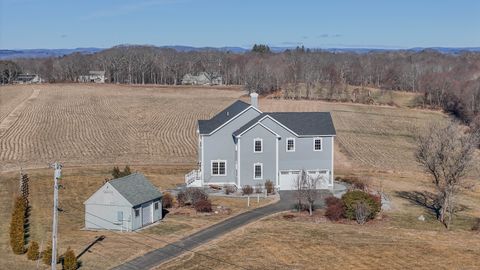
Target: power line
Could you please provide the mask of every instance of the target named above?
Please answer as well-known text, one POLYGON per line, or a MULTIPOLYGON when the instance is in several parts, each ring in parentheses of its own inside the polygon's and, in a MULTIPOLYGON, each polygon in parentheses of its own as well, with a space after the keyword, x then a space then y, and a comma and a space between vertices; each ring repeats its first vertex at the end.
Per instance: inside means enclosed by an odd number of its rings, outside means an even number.
MULTIPOLYGON (((148 247, 158 251, 174 258, 173 254, 171 254, 167 252, 158 250, 159 249, 155 247, 139 241, 129 237, 124 234, 111 230, 109 230, 111 232, 115 234, 121 235, 123 239, 124 238, 129 239, 129 240, 148 247)), ((150 238, 155 240, 164 242, 168 244, 170 244, 170 243, 166 241, 162 241, 161 239, 154 238, 134 231, 133 232, 140 235, 144 237, 150 238)), ((114 223, 107 220, 98 216, 92 214, 88 212, 86 212, 86 213, 113 224, 115 224, 114 223)), ((109 229, 100 225, 90 221, 92 224, 107 230, 109 229)), ((127 261, 126 263, 134 267, 134 269, 138 269, 136 266, 131 263, 127 261)), ((204 266, 200 264, 204 269, 211 269, 204 266)), ((71 214, 65 211, 61 213, 64 213, 71 214)), ((81 210, 77 208, 73 207, 72 208, 79 210, 81 210)), ((194 253, 196 252, 192 251, 190 251, 194 253)), ((176 245, 171 245, 174 246, 176 245)), ((180 248, 182 247, 177 247, 180 248)))
MULTIPOLYGON (((216 258, 212 256, 197 252, 187 248, 176 245, 175 244, 162 239, 157 238, 134 231, 131 231, 144 237, 148 238, 165 243, 172 246, 182 250, 206 257, 210 259, 237 267, 243 269, 248 270, 250 269, 240 265, 239 265, 220 259, 216 258)), ((98 216, 89 212, 85 212, 88 214, 105 221, 110 223, 115 224, 115 223, 98 216)), ((79 208, 73 207, 74 208, 78 210, 80 210, 79 208)), ((92 223, 95 225, 99 226, 100 225, 92 223)), ((151 248, 158 249, 156 248, 150 246, 151 248)), ((116 234, 118 232, 112 231, 116 234)), ((173 254, 166 254, 171 256, 173 254)), ((138 241, 131 239, 134 241, 138 242, 138 241)), ((139 243, 144 244, 146 243, 143 243, 139 242, 139 243)), ((200 245, 201 243, 196 242, 200 245)), ((106 228, 101 226, 100 226, 102 228, 106 228)), ((191 241, 194 242, 196 241, 191 241)))

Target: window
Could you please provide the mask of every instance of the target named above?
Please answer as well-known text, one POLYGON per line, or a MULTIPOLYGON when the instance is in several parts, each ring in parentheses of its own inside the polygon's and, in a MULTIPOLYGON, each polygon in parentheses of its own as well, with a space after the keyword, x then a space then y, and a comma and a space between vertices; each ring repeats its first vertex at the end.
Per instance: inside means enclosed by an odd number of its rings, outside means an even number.
POLYGON ((139 217, 140 213, 140 210, 139 209, 135 209, 135 217, 139 217))
POLYGON ((295 150, 295 139, 293 138, 287 138, 286 143, 286 151, 289 152, 294 152, 295 150))
POLYGON ((156 202, 154 204, 154 209, 157 210, 159 209, 159 204, 160 203, 156 202))
POLYGON ((121 211, 117 211, 117 221, 123 221, 123 212, 121 211))
POLYGON ((314 138, 313 141, 313 145, 314 151, 322 151, 322 138, 314 138))
POLYGON ((211 175, 214 176, 225 176, 226 174, 226 161, 224 160, 212 160, 211 167, 211 175))
POLYGON ((258 138, 256 139, 254 139, 254 151, 255 153, 259 153, 263 152, 263 140, 258 138))
POLYGON ((254 166, 254 179, 263 179, 263 164, 261 163, 255 163, 254 166))

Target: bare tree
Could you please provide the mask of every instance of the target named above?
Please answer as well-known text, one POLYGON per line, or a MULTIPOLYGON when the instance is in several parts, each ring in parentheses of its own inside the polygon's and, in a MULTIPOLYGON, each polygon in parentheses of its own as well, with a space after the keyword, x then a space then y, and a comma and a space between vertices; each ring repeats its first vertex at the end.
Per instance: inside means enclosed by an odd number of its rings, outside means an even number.
POLYGON ((309 209, 309 215, 311 216, 313 213, 314 201, 318 198, 319 192, 318 186, 320 179, 319 177, 309 176, 305 170, 302 170, 296 180, 295 183, 297 190, 299 203, 302 199, 307 202, 309 209))
POLYGON ((425 171, 431 176, 436 192, 437 199, 440 208, 437 214, 439 221, 448 229, 451 223, 452 218, 456 208, 455 201, 455 197, 461 189, 467 187, 464 181, 466 175, 473 165, 474 153, 478 140, 478 136, 473 133, 464 133, 459 125, 452 122, 447 125, 435 124, 431 125, 424 134, 418 137, 418 146, 415 155, 417 161, 425 171))

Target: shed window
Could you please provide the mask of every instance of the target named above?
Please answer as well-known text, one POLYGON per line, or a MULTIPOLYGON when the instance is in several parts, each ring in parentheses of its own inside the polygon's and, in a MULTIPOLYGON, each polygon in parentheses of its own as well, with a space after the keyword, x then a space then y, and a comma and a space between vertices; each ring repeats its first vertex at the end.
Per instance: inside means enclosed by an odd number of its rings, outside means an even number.
POLYGON ((140 213, 140 210, 139 209, 135 209, 135 217, 139 217, 140 213))
POLYGON ((314 151, 321 151, 322 149, 322 138, 314 138, 314 151))
POLYGON ((117 221, 123 221, 123 212, 121 211, 117 211, 117 221))
POLYGON ((224 160, 213 160, 211 166, 211 174, 214 176, 225 176, 226 174, 226 161, 224 160))
POLYGON ((256 139, 254 139, 254 152, 259 153, 263 152, 263 147, 262 143, 263 145, 263 140, 258 138, 256 139))
POLYGON ((286 145, 286 151, 289 152, 294 152, 295 150, 295 139, 293 138, 287 138, 286 145))
POLYGON ((157 210, 159 209, 159 204, 160 203, 156 202, 154 204, 154 209, 157 210))

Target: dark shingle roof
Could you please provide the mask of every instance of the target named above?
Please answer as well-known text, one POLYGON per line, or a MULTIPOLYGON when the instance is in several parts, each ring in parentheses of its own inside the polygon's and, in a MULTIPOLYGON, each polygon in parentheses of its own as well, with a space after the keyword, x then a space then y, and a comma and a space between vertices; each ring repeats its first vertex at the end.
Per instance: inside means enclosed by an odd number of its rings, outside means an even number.
POLYGON ((336 135, 336 133, 331 116, 330 112, 277 112, 273 113, 263 113, 249 122, 233 133, 234 137, 238 135, 256 123, 262 118, 267 115, 273 118, 300 136, 321 135, 336 135))
POLYGON ((229 120, 250 106, 251 105, 245 102, 238 100, 232 104, 209 120, 198 120, 199 130, 200 134, 208 134, 210 133, 229 120))
POLYGON ((133 174, 123 177, 111 180, 109 182, 120 194, 134 206, 162 197, 162 195, 155 186, 153 186, 143 174, 137 173, 133 173, 133 174))

